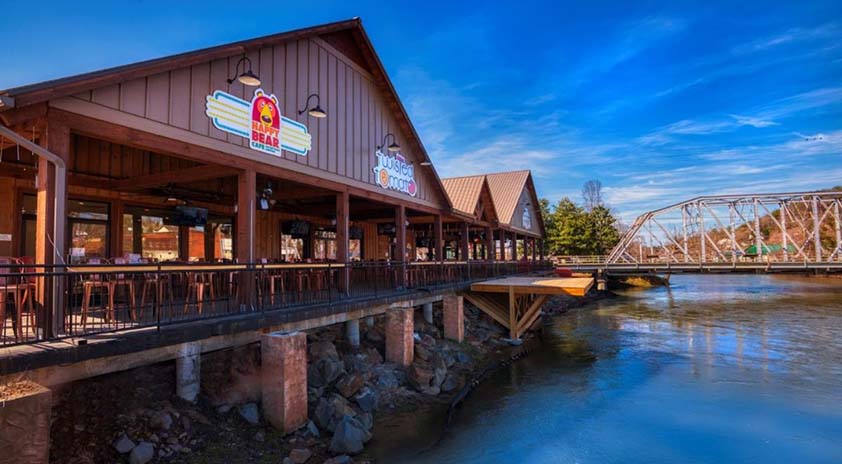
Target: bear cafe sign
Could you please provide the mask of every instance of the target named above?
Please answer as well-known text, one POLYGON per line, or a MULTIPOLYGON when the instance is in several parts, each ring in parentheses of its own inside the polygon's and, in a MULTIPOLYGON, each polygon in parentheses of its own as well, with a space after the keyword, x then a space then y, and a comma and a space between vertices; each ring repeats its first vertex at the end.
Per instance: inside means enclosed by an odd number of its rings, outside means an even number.
POLYGON ((409 195, 415 197, 417 193, 417 184, 414 178, 414 168, 412 164, 407 163, 405 158, 398 153, 394 154, 386 153, 386 154, 379 150, 375 152, 376 160, 376 166, 372 169, 376 176, 376 182, 381 188, 395 190, 409 195))
POLYGON ((282 149, 305 157, 311 148, 311 138, 307 126, 281 115, 279 101, 275 95, 266 93, 261 89, 256 89, 250 102, 219 90, 206 97, 206 115, 212 120, 214 127, 225 132, 249 139, 249 148, 280 157, 282 149))

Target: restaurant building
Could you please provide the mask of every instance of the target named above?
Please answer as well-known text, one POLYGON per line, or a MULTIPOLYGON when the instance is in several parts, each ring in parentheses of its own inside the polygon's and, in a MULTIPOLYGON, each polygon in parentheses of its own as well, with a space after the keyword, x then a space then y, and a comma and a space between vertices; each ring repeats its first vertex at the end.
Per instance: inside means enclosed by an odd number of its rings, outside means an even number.
MULTIPOLYGON (((17 280, 4 279, 10 309, 3 314, 0 345, 89 332, 133 327, 165 312, 159 306, 178 304, 178 317, 210 316, 202 301, 224 300, 223 313, 249 308, 310 303, 319 298, 341 299, 361 295, 364 287, 403 289, 458 280, 468 272, 467 263, 537 260, 535 243, 544 233, 531 176, 527 171, 450 179, 442 183, 358 18, 264 37, 32 85, 0 91, 0 254, 7 271, 21 273, 17 280), (145 267, 109 269, 108 265, 145 267), (198 264, 229 267, 183 267, 198 264)), ((508 272, 498 266, 481 268, 487 274, 508 272)))
MULTIPOLYGON (((460 343, 464 336, 463 298, 481 281, 548 269, 539 250, 544 231, 531 174, 527 170, 441 180, 358 18, 274 35, 27 86, 0 92, 0 386, 16 384, 23 378, 35 386, 0 389, 0 425, 0 447, 13 462, 48 462, 52 387, 99 375, 175 359, 176 395, 194 402, 199 392, 201 354, 260 342, 262 407, 268 423, 287 433, 307 422, 307 330, 342 323, 350 346, 359 346, 361 319, 373 328, 376 317, 385 317, 385 360, 407 368, 414 360, 414 308, 423 308, 423 318, 432 325, 433 303, 441 304, 443 336, 460 343)), ((534 296, 530 282, 517 288, 487 290, 481 309, 507 327, 515 340, 537 320, 544 296, 534 296)))

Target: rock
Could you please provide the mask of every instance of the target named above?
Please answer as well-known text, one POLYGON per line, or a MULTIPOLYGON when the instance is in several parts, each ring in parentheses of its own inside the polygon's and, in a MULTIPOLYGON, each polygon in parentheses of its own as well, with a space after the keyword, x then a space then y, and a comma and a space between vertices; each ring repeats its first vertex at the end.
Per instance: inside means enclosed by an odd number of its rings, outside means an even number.
POLYGON ((310 344, 308 352, 312 360, 319 360, 326 359, 341 360, 334 344, 329 341, 323 341, 310 344))
POLYGON ((294 449, 290 452, 289 457, 294 464, 302 464, 306 462, 312 455, 311 451, 307 449, 294 449))
POLYGON ((261 443, 265 442, 265 433, 262 431, 257 431, 253 437, 253 440, 257 442, 261 443))
POLYGON ((364 378, 360 375, 355 373, 344 375, 344 377, 335 385, 340 394, 347 398, 352 396, 357 393, 364 383, 364 378))
POLYGON ((316 387, 308 387, 308 392, 307 396, 309 404, 314 404, 318 403, 319 398, 323 397, 324 391, 324 387, 314 388, 316 387))
POLYGON ((383 362, 383 358, 379 351, 375 348, 371 347, 364 350, 363 354, 364 354, 367 359, 368 365, 372 366, 384 363, 383 362))
POLYGON ((217 413, 222 414, 227 414, 232 408, 232 406, 227 404, 223 404, 216 408, 217 413))
POLYGON ((345 373, 345 368, 343 362, 337 359, 325 358, 310 364, 308 368, 308 385, 318 388, 329 385, 345 373))
POLYGON ((293 464, 292 458, 286 457, 282 460, 282 464, 293 464))
POLYGON ((411 385, 417 390, 422 392, 430 388, 434 376, 434 372, 417 364, 413 364, 409 369, 408 374, 408 379, 411 385))
POLYGON ((150 419, 150 425, 154 428, 159 430, 166 431, 170 430, 173 422, 172 416, 168 413, 162 411, 153 415, 150 419))
POLYGON ((462 351, 457 351, 455 355, 457 362, 461 364, 468 364, 472 362, 472 360, 471 356, 466 353, 462 351))
POLYGON ((333 394, 328 398, 322 398, 317 405, 315 413, 315 422, 321 428, 332 432, 335 431, 337 424, 343 416, 349 415, 353 417, 356 413, 345 398, 337 394, 333 394))
POLYGON ((377 367, 374 372, 377 380, 376 381, 377 386, 383 388, 396 388, 400 385, 400 381, 395 374, 393 367, 389 365, 384 364, 377 367))
POLYGON ((384 337, 382 333, 377 329, 373 329, 366 331, 365 336, 366 340, 372 343, 381 343, 384 341, 384 337))
POLYGON ((371 431, 373 429, 374 421, 372 413, 363 413, 356 416, 360 422, 367 431, 371 431))
POLYGON ((456 390, 462 386, 462 379, 458 376, 452 373, 448 373, 444 381, 441 385, 441 391, 447 393, 456 390))
POLYGON ((121 436, 112 444, 118 453, 123 454, 130 452, 136 445, 135 443, 126 436, 126 434, 121 434, 121 436))
POLYGON ((447 368, 443 360, 439 356, 434 363, 434 374, 432 384, 433 387, 440 388, 440 387, 444 381, 447 374, 447 368))
POLYGON ((260 420, 260 416, 258 408, 255 403, 247 403, 238 407, 238 411, 241 417, 248 422, 253 425, 258 424, 260 420))
POLYGON ((425 361, 429 361, 433 355, 431 351, 426 347, 420 344, 416 344, 414 347, 414 352, 416 357, 421 360, 425 361))
POLYGON ((420 338, 420 343, 426 347, 431 348, 435 347, 436 343, 436 339, 431 336, 427 334, 422 334, 420 338))
POLYGON ((315 423, 311 420, 308 420, 306 427, 307 432, 312 436, 316 438, 320 438, 320 433, 318 428, 315 423))
POLYGON ((337 424, 336 429, 330 444, 330 451, 334 453, 340 453, 357 454, 362 452, 365 443, 371 439, 372 435, 357 418, 345 414, 337 424))
POLYGON ((362 411, 367 412, 371 412, 377 409, 379 401, 379 396, 376 391, 366 386, 362 388, 354 398, 355 401, 362 411))
POLYGON ((129 464, 145 464, 151 461, 155 455, 155 446, 149 442, 141 442, 132 449, 129 459, 129 464))
POLYGON ((352 462, 350 457, 346 455, 339 455, 324 461, 324 463, 322 464, 351 464, 351 461, 352 462))

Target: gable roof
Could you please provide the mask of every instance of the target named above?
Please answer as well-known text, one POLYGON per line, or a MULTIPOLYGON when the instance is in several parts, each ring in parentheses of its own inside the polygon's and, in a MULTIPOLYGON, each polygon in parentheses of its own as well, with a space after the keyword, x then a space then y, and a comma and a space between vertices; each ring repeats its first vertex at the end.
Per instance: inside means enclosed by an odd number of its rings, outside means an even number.
POLYGON ((530 170, 494 173, 486 175, 490 190, 501 222, 510 224, 515 210, 524 188, 530 175, 530 170))
POLYGON ((469 176, 441 179, 454 209, 460 212, 471 216, 475 216, 478 205, 482 197, 483 191, 486 191, 489 198, 488 204, 483 206, 489 208, 496 219, 497 213, 485 175, 477 175, 473 176, 469 176))
POLYGON ((231 43, 82 74, 41 82, 0 91, 0 112, 32 105, 125 81, 136 77, 152 75, 217 59, 241 55, 272 45, 317 36, 325 40, 360 65, 370 71, 376 85, 396 119, 401 130, 408 135, 408 139, 420 156, 417 161, 431 172, 441 195, 448 208, 452 205, 439 176, 432 164, 425 164, 430 158, 364 28, 359 17, 352 19, 334 22, 231 43))

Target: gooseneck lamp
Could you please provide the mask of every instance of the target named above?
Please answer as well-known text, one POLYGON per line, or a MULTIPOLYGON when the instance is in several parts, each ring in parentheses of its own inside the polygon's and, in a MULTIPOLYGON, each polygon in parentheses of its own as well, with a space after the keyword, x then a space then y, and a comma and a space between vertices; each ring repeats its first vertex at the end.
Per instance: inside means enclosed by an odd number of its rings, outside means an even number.
POLYGON ((393 133, 389 133, 384 136, 382 143, 377 147, 377 150, 381 150, 385 145, 390 136, 392 139, 392 143, 387 146, 387 150, 391 152, 397 152, 400 150, 400 146, 396 142, 396 138, 393 133))
POLYGON ((298 112, 299 115, 302 114, 306 111, 311 117, 320 118, 325 118, 327 115, 326 111, 320 107, 320 98, 317 93, 313 93, 307 97, 304 108, 298 112), (316 103, 314 107, 309 107, 310 101, 314 96, 316 99, 316 103))
POLYGON ((241 83, 248 86, 258 86, 262 83, 259 78, 252 70, 252 64, 250 59, 244 55, 237 63, 235 69, 235 77, 227 79, 228 84, 232 84, 235 79, 241 83), (241 64, 244 71, 240 72, 241 64), (246 63, 248 67, 246 69, 246 63))

